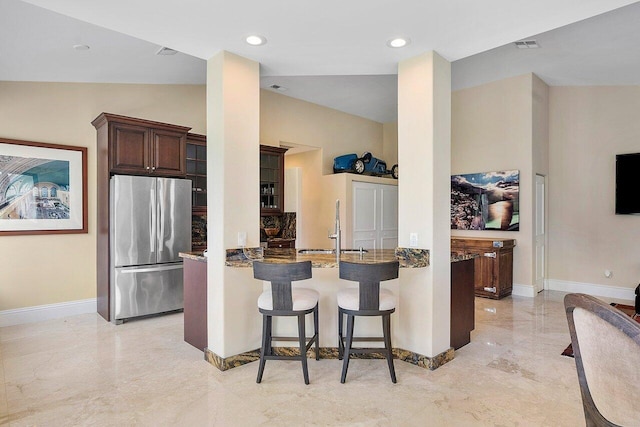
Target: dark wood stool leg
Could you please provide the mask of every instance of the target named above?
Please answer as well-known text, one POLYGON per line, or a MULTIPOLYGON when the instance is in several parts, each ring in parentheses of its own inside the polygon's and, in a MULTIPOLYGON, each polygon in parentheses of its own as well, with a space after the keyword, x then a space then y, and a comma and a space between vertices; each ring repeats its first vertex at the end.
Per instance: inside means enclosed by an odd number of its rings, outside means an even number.
POLYGON ((341 383, 345 383, 348 368, 353 337, 354 327, 354 316, 347 313, 347 320, 346 343, 343 358, 343 366, 341 378, 341 383))
POLYGON ((273 317, 271 316, 267 316, 267 339, 266 354, 269 355, 273 355, 272 340, 272 325, 273 317))
POLYGON ((262 340, 262 344, 260 354, 259 368, 256 382, 259 383, 261 382, 264 370, 266 360, 265 359, 265 354, 267 350, 268 343, 267 343, 269 336, 268 331, 268 327, 270 322, 268 320, 269 316, 263 314, 263 323, 262 340))
POLYGON ((338 359, 341 360, 343 359, 344 351, 343 328, 343 321, 344 315, 342 310, 339 306, 338 313, 338 317, 339 315, 338 322, 338 359))
POLYGON ((313 316, 314 314, 314 328, 315 346, 315 350, 316 360, 320 360, 319 339, 319 333, 318 335, 319 327, 319 322, 318 305, 316 305, 314 309, 313 316))
POLYGON ((395 383, 397 382, 395 372, 393 360, 392 348, 391 341, 390 314, 382 315, 384 340, 388 365, 391 378, 392 382, 395 383))
POLYGON ((308 373, 306 352, 305 321, 305 315, 303 314, 298 316, 299 343, 300 349, 300 359, 302 363, 303 374, 304 378, 305 384, 309 385, 309 378, 308 373))

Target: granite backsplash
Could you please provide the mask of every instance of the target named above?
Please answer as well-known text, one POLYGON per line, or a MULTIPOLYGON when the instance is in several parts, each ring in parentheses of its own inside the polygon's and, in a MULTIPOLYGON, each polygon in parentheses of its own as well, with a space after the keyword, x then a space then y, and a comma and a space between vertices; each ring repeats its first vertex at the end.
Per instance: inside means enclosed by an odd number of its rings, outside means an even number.
POLYGON ((267 237, 264 231, 264 228, 277 228, 281 230, 276 237, 278 238, 291 239, 296 239, 296 212, 286 212, 279 216, 260 216, 260 241, 267 241, 267 237))

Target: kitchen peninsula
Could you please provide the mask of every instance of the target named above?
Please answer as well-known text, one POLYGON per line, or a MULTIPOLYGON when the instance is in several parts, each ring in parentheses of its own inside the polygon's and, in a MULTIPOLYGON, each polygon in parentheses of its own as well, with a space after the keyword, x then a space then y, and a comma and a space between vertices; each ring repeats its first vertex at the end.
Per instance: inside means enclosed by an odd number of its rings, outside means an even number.
MULTIPOLYGON (((225 268, 237 271, 239 276, 247 278, 236 285, 255 291, 255 287, 259 286, 258 292, 269 289, 269 283, 253 279, 249 271, 254 260, 279 263, 312 261, 313 277, 301 283, 304 287, 316 289, 320 294, 319 306, 320 318, 320 350, 322 358, 337 358, 337 310, 336 293, 344 287, 355 285, 351 282, 339 279, 337 269, 338 265, 335 254, 329 250, 307 250, 264 248, 227 249, 225 268), (239 274, 248 270, 248 274, 239 274)), ((374 263, 398 260, 402 271, 408 269, 424 268, 429 266, 430 252, 424 249, 406 248, 397 248, 393 250, 350 251, 341 254, 341 260, 353 262, 374 263)), ((235 329, 239 338, 246 341, 244 348, 253 348, 252 344, 260 335, 260 318, 257 308, 250 310, 246 304, 242 325, 236 325, 235 329)), ((223 359, 206 348, 205 359, 221 370, 229 369, 258 359, 259 350, 246 351, 223 359)), ((453 347, 441 357, 430 359, 410 351, 394 347, 394 353, 397 358, 429 369, 435 369, 453 358, 453 347)), ((391 290, 399 299, 396 312, 392 318, 392 334, 397 334, 403 326, 401 321, 404 300, 411 296, 400 292, 399 279, 384 282, 382 286, 391 290)), ((356 329, 356 335, 375 335, 381 333, 378 319, 359 319, 356 329)), ((274 325, 274 335, 283 336, 294 336, 297 332, 297 325, 294 319, 279 319, 274 325)), ((187 270, 189 265, 196 267, 206 265, 207 259, 201 252, 180 253, 187 260, 198 261, 194 263, 185 263, 185 275, 189 274, 187 270)), ((411 333, 420 333, 421 327, 417 325, 411 328, 411 333)), ((185 291, 198 287, 185 283, 185 291)), ((185 303, 185 318, 190 315, 185 303)), ((460 261, 462 257, 454 257, 451 262, 460 261)), ((199 287, 206 287, 206 281, 202 281, 199 287)), ((201 323, 206 323, 206 319, 200 319, 201 323)), ((189 297, 185 293, 185 302, 189 297)))

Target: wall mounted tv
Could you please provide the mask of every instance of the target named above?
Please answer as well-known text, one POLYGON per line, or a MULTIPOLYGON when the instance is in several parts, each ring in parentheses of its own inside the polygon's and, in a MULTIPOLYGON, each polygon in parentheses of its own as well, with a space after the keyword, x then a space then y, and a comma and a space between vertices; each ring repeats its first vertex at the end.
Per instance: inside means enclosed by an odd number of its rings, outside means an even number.
POLYGON ((640 215, 640 194, 637 183, 640 170, 640 152, 633 154, 622 154, 616 155, 616 200, 615 204, 616 214, 635 214, 640 215))

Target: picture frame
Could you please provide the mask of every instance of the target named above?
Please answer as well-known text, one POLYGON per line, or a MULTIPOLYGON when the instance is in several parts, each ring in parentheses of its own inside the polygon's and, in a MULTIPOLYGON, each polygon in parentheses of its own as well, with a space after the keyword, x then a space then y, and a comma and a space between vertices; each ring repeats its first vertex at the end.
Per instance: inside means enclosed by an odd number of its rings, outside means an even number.
POLYGON ((0 138, 0 236, 24 235, 88 233, 87 165, 87 148, 74 146, 0 138))
POLYGON ((519 170, 504 170, 498 171, 451 175, 451 229, 457 230, 519 231, 520 216, 519 205, 519 170))

